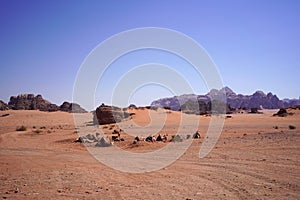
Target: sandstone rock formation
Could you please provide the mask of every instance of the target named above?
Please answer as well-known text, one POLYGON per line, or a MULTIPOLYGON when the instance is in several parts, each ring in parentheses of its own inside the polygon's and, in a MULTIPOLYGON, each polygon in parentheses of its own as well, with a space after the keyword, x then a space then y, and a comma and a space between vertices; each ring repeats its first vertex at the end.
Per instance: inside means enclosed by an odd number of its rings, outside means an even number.
POLYGON ((8 110, 9 108, 9 107, 6 103, 1 100, 0 101, 0 110, 8 110))
POLYGON ((57 105, 53 104, 48 101, 44 99, 43 99, 41 95, 34 96, 34 94, 23 94, 16 96, 12 96, 8 104, 11 109, 18 110, 31 110, 50 111, 56 111, 59 109, 57 105))
POLYGON ((129 117, 130 116, 129 113, 125 112, 120 108, 112 106, 108 106, 103 104, 102 105, 98 107, 94 113, 94 124, 100 124, 98 125, 109 124, 119 122, 120 122, 124 119, 129 117))
POLYGON ((67 112, 76 113, 87 113, 87 111, 85 109, 81 108, 79 104, 74 103, 64 102, 59 108, 59 110, 67 112))
MULTIPOLYGON (((88 112, 79 106, 81 105, 74 103, 65 102, 60 106, 58 106, 44 99, 43 99, 42 95, 38 95, 36 96, 33 94, 21 94, 17 96, 11 96, 8 104, 8 108, 16 110, 30 110, 51 111, 57 111, 59 110, 67 112, 78 113, 85 113, 88 112)), ((0 101, 0 110, 2 105, 0 101)), ((3 109, 5 106, 5 104, 3 104, 3 109)))
POLYGON ((181 110, 183 113, 192 114, 207 114, 208 108, 207 104, 205 102, 201 101, 195 101, 189 100, 181 106, 181 110))

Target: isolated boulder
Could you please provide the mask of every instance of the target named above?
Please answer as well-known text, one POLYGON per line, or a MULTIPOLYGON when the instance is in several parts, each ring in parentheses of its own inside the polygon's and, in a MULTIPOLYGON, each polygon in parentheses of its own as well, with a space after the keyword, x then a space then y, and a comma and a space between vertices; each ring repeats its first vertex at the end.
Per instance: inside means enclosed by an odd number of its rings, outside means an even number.
POLYGON ((201 136, 199 132, 197 130, 196 133, 194 133, 192 138, 194 139, 198 139, 202 137, 201 136))

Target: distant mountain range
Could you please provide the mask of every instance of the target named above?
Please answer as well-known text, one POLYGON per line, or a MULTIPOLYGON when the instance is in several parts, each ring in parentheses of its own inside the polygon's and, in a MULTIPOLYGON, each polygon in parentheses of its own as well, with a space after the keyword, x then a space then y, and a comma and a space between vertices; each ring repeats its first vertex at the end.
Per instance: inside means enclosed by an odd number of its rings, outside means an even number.
MULTIPOLYGON (((164 107, 173 110, 182 110, 183 112, 201 114, 212 112, 212 105, 222 108, 226 107, 226 111, 231 111, 237 109, 242 109, 246 110, 255 109, 275 109, 291 107, 298 105, 300 105, 300 99, 284 99, 280 100, 276 95, 270 92, 266 94, 261 91, 257 91, 251 95, 236 94, 229 87, 225 87, 219 90, 213 89, 208 93, 204 95, 188 94, 155 100, 151 103, 151 107, 164 107), (220 96, 227 97, 221 99, 215 98, 220 96), (216 99, 219 101, 213 103, 211 102, 216 99)), ((62 105, 58 106, 46 100, 40 95, 35 96, 34 94, 21 94, 19 95, 10 97, 8 104, 0 100, 0 110, 6 110, 10 109, 19 110, 29 110, 52 111, 63 111, 68 112, 83 113, 88 112, 75 103, 64 102, 62 105)))
POLYGON ((220 96, 222 94, 226 94, 226 101, 228 105, 229 105, 231 109, 243 109, 248 110, 252 108, 263 109, 276 109, 290 107, 297 105, 300 105, 300 99, 285 99, 281 100, 275 95, 270 92, 266 94, 261 91, 257 91, 251 95, 236 94, 236 93, 232 91, 229 87, 225 87, 219 90, 213 89, 208 93, 204 95, 186 94, 178 96, 156 100, 151 103, 151 106, 162 107, 168 107, 173 110, 181 110, 182 106, 186 107, 186 103, 188 102, 190 107, 191 102, 198 102, 201 108, 206 104, 210 104, 212 97, 220 96))

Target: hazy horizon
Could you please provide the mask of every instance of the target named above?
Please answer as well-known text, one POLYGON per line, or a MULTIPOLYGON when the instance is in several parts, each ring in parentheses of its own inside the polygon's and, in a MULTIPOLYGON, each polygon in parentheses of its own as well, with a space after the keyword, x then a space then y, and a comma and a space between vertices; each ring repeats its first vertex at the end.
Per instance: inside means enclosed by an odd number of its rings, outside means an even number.
MULTIPOLYGON (((171 95, 169 96, 165 96, 159 97, 155 99, 151 100, 152 101, 148 103, 150 104, 136 104, 135 102, 131 102, 131 103, 123 107, 126 107, 130 105, 131 104, 133 104, 137 106, 150 106, 153 101, 161 99, 175 97, 171 95)), ((36 93, 35 96, 40 95, 46 100, 50 101, 50 102, 55 104, 59 106, 64 102, 68 100, 64 100, 64 101, 60 103, 52 102, 51 99, 49 99, 45 98, 43 94, 39 93, 36 93)), ((187 95, 206 95, 207 93, 200 94, 190 93, 188 94, 181 94, 176 96, 187 95)), ((94 109, 91 110, 97 109, 95 108, 99 106, 103 103, 106 105, 110 105, 112 104, 107 104, 104 102, 99 102, 94 109)), ((274 95, 278 96, 277 95, 271 91, 261 91, 263 92, 267 95, 270 92, 274 95)), ((278 98, 281 100, 288 99, 292 100, 293 99, 300 99, 300 95, 299 98, 278 98)), ((257 90, 255 91, 254 91, 250 94, 241 94, 244 95, 251 95, 257 92, 262 90, 257 90)), ((232 91, 238 95, 242 93, 237 93, 231 88, 230 88, 232 91)), ((11 96, 16 96, 21 94, 16 94, 18 95, 13 95, 11 96)), ((9 99, 8 101, 3 101, 6 103, 8 103, 9 99)), ((115 106, 120 106, 118 105, 112 105, 115 106)), ((224 86, 224 87, 228 87, 229 88, 228 86, 224 86)), ((32 94, 30 93, 25 93, 28 94, 32 94)), ((73 102, 76 103, 78 102, 73 102)), ((222 89, 221 87, 220 89, 222 89)), ((136 96, 135 98, 137 98, 136 96)), ((1 98, 0 100, 2 100, 1 98)), ((90 109, 89 111, 91 111, 90 109)))
MULTIPOLYGON (((298 76, 300 69, 298 55, 300 51, 299 1, 196 1, 154 1, 148 2, 134 1, 122 2, 112 1, 108 2, 100 1, 0 1, 1 44, 0 49, 1 54, 0 61, 2 73, 0 99, 8 103, 9 97, 25 93, 42 94, 44 98, 58 105, 65 101, 72 102, 73 86, 80 67, 90 52, 98 45, 111 36, 130 29, 146 27, 161 27, 178 31, 190 37, 200 44, 207 52, 216 65, 225 85, 238 94, 252 94, 258 90, 275 93, 280 99, 289 98, 299 98, 300 94, 300 80, 298 76)), ((192 87, 195 94, 206 94, 208 89, 201 75, 196 73, 192 66, 176 56, 162 51, 146 50, 131 53, 116 60, 110 67, 95 93, 95 103, 110 103, 110 95, 119 79, 129 70, 144 63, 162 63, 167 65, 184 77, 192 87)), ((174 96, 172 92, 166 88, 155 85, 146 85, 137 89, 129 99, 129 103, 140 105, 146 105, 159 98, 174 96)))

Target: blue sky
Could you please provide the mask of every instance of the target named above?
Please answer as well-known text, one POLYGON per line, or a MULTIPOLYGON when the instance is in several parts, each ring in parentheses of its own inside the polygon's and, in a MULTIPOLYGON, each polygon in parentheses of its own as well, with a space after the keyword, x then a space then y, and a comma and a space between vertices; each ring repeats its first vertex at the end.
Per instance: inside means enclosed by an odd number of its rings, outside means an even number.
MULTIPOLYGON (((129 29, 144 27, 160 27, 172 29, 183 33, 192 38, 205 48, 217 66, 224 83, 237 93, 252 94, 257 90, 270 91, 277 94, 279 98, 300 98, 300 64, 299 60, 300 46, 300 1, 283 0, 261 1, 237 1, 229 0, 203 1, 199 0, 195 1, 93 1, 63 0, 46 1, 2 0, 0 3, 0 60, 1 74, 0 85, 1 89, 0 98, 7 102, 10 96, 25 93, 41 94, 52 102, 60 105, 64 100, 72 101, 73 85, 80 66, 86 57, 97 45, 113 35, 129 29)), ((148 86, 138 89, 129 102, 146 105, 158 97, 172 96, 171 92, 166 89, 155 86, 148 86)), ((195 93, 206 93, 207 89, 201 78, 197 79, 190 68, 180 61, 175 63, 176 57, 172 62, 167 55, 160 60, 168 60, 170 65, 176 70, 183 73, 193 86, 195 93)), ((98 90, 95 95, 96 103, 104 102, 109 103, 109 95, 104 94, 108 91, 98 90)), ((145 57, 144 61, 138 54, 131 59, 139 59, 138 63, 149 62, 156 57, 154 52, 144 52, 145 57)), ((119 68, 124 64, 120 58, 119 63, 113 69, 112 74, 122 74, 119 68)))

